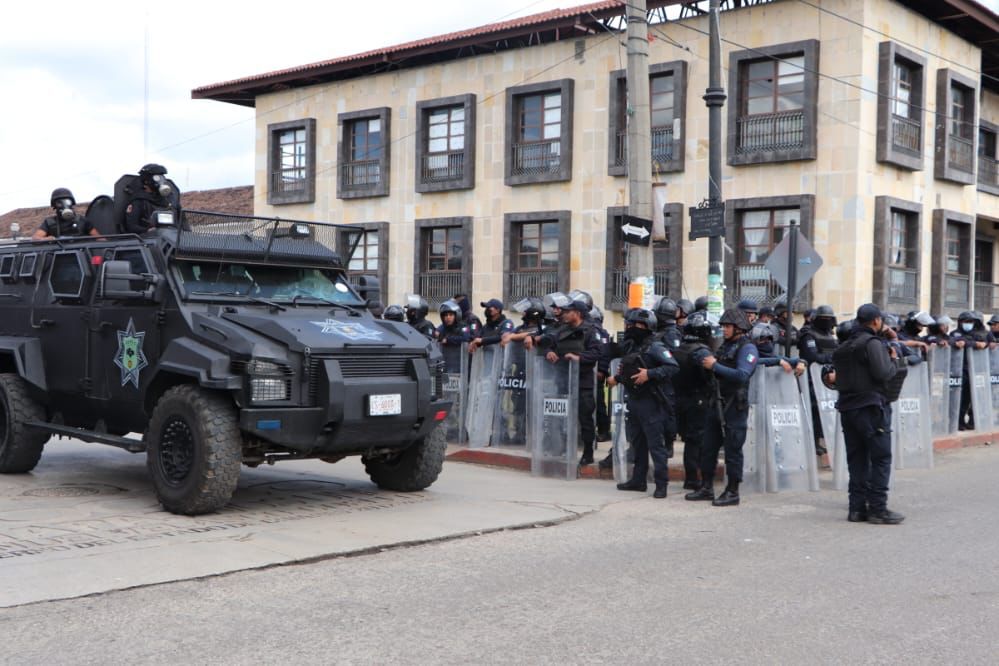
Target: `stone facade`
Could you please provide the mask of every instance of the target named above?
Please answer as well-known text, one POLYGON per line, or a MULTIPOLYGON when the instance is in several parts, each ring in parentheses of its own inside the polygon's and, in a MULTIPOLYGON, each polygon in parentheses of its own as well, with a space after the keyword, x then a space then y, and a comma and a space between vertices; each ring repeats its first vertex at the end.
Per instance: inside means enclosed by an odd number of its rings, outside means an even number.
MULTIPOLYGON (((255 214, 346 223, 387 222, 387 300, 398 303, 404 293, 416 290, 418 228, 437 218, 471 219, 472 302, 504 295, 509 215, 545 211, 569 212, 564 288, 586 289, 604 307, 608 266, 608 210, 628 204, 627 177, 613 167, 612 109, 618 109, 611 77, 625 65, 621 36, 604 32, 568 40, 257 96, 256 187, 266 189, 271 181, 271 128, 298 120, 314 119, 314 201, 273 205, 258 197, 255 214), (562 139, 561 159, 571 159, 570 177, 509 184, 510 93, 526 86, 531 90, 569 90, 561 111, 571 115, 571 137, 562 139), (474 126, 464 140, 474 143, 474 186, 417 190, 420 164, 416 143, 425 101, 474 95, 474 126), (345 119, 372 109, 390 124, 391 146, 382 172, 388 186, 376 196, 338 196, 345 119)), ((982 89, 974 74, 981 59, 978 48, 892 0, 822 0, 823 8, 884 33, 887 37, 802 3, 786 1, 721 13, 722 63, 736 62, 729 56, 754 49, 779 54, 783 44, 805 43, 819 74, 805 73, 805 98, 814 90, 816 106, 806 103, 805 134, 814 133, 814 151, 788 152, 783 160, 754 163, 724 157, 732 152, 723 147, 723 197, 745 208, 777 201, 792 205, 797 196, 812 219, 800 220, 825 262, 807 294, 812 304, 830 303, 837 313, 848 313, 875 293, 875 274, 885 275, 876 255, 875 218, 879 202, 902 201, 918 218, 910 244, 917 249, 917 306, 928 310, 934 301, 934 276, 944 261, 932 251, 947 244, 933 238, 935 210, 973 217, 974 238, 992 241, 999 218, 999 196, 976 186, 935 178, 936 126, 940 120, 936 91, 939 70, 949 69, 974 83, 974 136, 980 119, 999 125, 999 95, 982 89), (905 167, 879 160, 879 80, 886 40, 925 59, 922 86, 921 158, 905 167)), ((700 98, 708 82, 707 18, 695 18, 651 27, 650 65, 684 62, 686 109, 675 109, 673 131, 683 146, 668 169, 652 177, 667 187, 667 201, 682 205, 682 266, 682 282, 673 281, 670 295, 693 299, 706 290, 707 240, 687 241, 688 209, 707 197, 708 115, 700 98)), ((740 252, 741 217, 729 215, 733 251, 740 252)), ((738 104, 739 92, 729 89, 727 106, 738 104)), ((993 242, 991 263, 999 267, 993 242)), ((973 252, 974 240, 961 250, 973 252)), ((887 291, 881 277, 878 294, 887 291)), ((737 258, 726 251, 727 264, 737 258)))

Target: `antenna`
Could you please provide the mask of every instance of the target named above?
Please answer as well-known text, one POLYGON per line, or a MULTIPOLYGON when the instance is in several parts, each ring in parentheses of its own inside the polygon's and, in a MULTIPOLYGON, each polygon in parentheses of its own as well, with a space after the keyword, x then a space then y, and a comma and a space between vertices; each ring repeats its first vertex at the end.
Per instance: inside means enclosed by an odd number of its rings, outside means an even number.
POLYGON ((143 162, 147 162, 149 158, 148 154, 149 122, 149 12, 148 5, 145 11, 144 32, 144 98, 143 121, 143 162))

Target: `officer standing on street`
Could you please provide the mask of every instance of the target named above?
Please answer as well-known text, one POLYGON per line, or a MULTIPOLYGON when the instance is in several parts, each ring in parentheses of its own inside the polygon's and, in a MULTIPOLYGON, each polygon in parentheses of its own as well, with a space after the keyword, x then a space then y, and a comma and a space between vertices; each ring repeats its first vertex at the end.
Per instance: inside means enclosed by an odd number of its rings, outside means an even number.
POLYGON ((682 343, 673 353, 680 369, 672 379, 676 394, 677 429, 684 446, 683 461, 685 474, 683 488, 689 490, 696 490, 701 487, 700 478, 702 443, 708 410, 712 400, 716 381, 712 373, 703 368, 704 358, 713 355, 708 344, 712 336, 712 326, 705 313, 696 313, 688 317, 683 329, 682 343))
POLYGON ((892 463, 890 431, 891 412, 887 385, 898 371, 893 361, 896 351, 889 349, 878 335, 882 326, 882 313, 876 305, 869 303, 858 308, 855 326, 849 339, 834 352, 835 381, 839 392, 836 408, 840 412, 849 472, 849 521, 882 524, 899 524, 905 517, 887 508, 888 487, 892 463))
POLYGON ((80 236, 88 235, 97 236, 98 232, 88 220, 84 217, 77 215, 73 208, 76 203, 72 192, 66 188, 57 188, 51 193, 50 202, 54 214, 46 218, 34 233, 31 239, 38 240, 55 237, 80 236))
POLYGON ((677 349, 681 343, 682 334, 676 324, 677 312, 677 303, 668 297, 664 296, 658 299, 653 308, 657 321, 657 326, 655 334, 656 339, 671 351, 677 349))
POLYGON ((407 296, 407 303, 404 310, 407 323, 423 335, 431 339, 435 336, 436 330, 432 323, 426 319, 429 310, 429 306, 426 300, 420 296, 415 294, 407 296))
MULTIPOLYGON (((798 340, 799 357, 810 364, 828 365, 832 362, 832 354, 839 344, 835 335, 836 318, 833 308, 829 305, 821 305, 814 309, 811 323, 801 329, 798 340)), ((828 452, 815 393, 815 389, 809 375, 809 387, 811 398, 812 421, 814 430, 815 453, 821 460, 823 467, 828 466, 828 452)))
POLYGON ((545 352, 546 359, 553 364, 563 360, 579 360, 578 403, 579 431, 584 451, 578 464, 588 465, 593 463, 595 431, 594 421, 595 411, 594 382, 594 369, 600 358, 602 351, 596 331, 585 319, 590 309, 582 300, 573 300, 562 307, 562 325, 546 331, 539 336, 524 338, 524 345, 529 350, 536 346, 545 352))
POLYGON ((678 365, 668 349, 653 337, 657 324, 657 317, 651 310, 636 308, 628 311, 625 316, 626 329, 620 350, 623 354, 619 374, 608 379, 608 384, 612 387, 619 383, 625 386, 628 413, 626 422, 627 438, 634 452, 634 465, 631 480, 617 485, 618 490, 646 492, 650 455, 653 462, 653 474, 656 487, 653 496, 661 499, 667 496, 668 474, 668 461, 665 441, 672 441, 676 431, 673 388, 670 379, 678 370, 678 365))
POLYGON ((604 315, 601 309, 594 305, 589 312, 590 321, 596 330, 601 346, 601 357, 597 365, 596 394, 596 442, 611 441, 610 424, 610 415, 608 411, 608 404, 606 386, 606 381, 609 370, 610 333, 604 327, 604 315))
POLYGON ((479 347, 499 344, 505 334, 514 333, 514 323, 503 314, 503 303, 499 299, 493 298, 480 304, 484 309, 486 320, 478 334, 471 341, 469 345, 469 352, 475 352, 479 347))
POLYGON ((730 308, 724 312, 719 322, 723 330, 724 341, 716 355, 705 356, 701 365, 716 376, 719 388, 708 410, 703 446, 701 470, 702 486, 684 497, 689 501, 712 501, 713 506, 734 506, 740 503, 739 491, 743 470, 743 447, 747 432, 749 407, 748 398, 748 387, 759 357, 759 351, 746 335, 751 327, 745 312, 736 308, 730 308), (723 494, 715 500, 713 482, 720 449, 724 449, 727 484, 723 494))
POLYGON ((467 329, 459 318, 461 313, 459 305, 452 300, 448 300, 440 305, 439 312, 442 323, 436 330, 434 336, 440 346, 445 362, 445 370, 449 373, 459 373, 461 369, 462 345, 468 342, 468 336, 467 329))

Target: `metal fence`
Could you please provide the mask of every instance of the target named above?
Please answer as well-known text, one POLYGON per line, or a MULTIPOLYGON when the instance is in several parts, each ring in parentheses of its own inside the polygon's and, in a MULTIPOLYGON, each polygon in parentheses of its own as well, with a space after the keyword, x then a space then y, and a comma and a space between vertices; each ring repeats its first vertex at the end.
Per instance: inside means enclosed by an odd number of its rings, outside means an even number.
MULTIPOLYGON (((748 299, 753 301, 760 305, 768 305, 776 303, 784 297, 784 291, 776 281, 772 279, 768 270, 763 265, 755 264, 751 265, 739 265, 735 266, 736 278, 736 285, 725 293, 730 306, 734 306, 739 300, 748 299)), ((802 289, 793 303, 793 309, 800 311, 807 307, 807 289, 802 289)))
POLYGON ((418 294, 425 298, 432 309, 438 308, 443 302, 464 291, 463 286, 464 273, 460 271, 425 272, 418 276, 417 283, 418 294))
POLYGON ((888 267, 888 298, 894 301, 909 302, 916 304, 918 296, 918 288, 919 274, 917 270, 895 267, 888 267))
POLYGON ((366 160, 360 161, 347 162, 341 165, 342 182, 347 187, 355 188, 374 187, 379 185, 381 181, 380 164, 380 160, 366 160))
POLYGON ((804 142, 804 111, 797 111, 762 114, 740 117, 737 122, 737 137, 736 152, 742 154, 773 150, 800 148, 804 142))
POLYGON ((986 312, 995 312, 997 309, 999 290, 999 284, 983 282, 976 282, 974 288, 974 305, 975 309, 986 312))
POLYGON ((945 275, 944 296, 944 305, 950 307, 967 307, 969 296, 969 280, 966 276, 950 274, 945 275))
MULTIPOLYGON (((628 299, 629 273, 627 267, 610 270, 609 280, 610 278, 609 302, 606 303, 606 308, 614 310, 627 309, 628 299)), ((665 268, 654 269, 655 294, 662 295, 676 296, 671 289, 672 283, 672 270, 665 268)))
POLYGON ((893 114, 891 117, 891 131, 892 143, 894 147, 915 153, 920 153, 921 139, 921 126, 919 122, 893 114))
POLYGON ((950 135, 948 145, 948 166, 969 172, 973 170, 974 155, 973 150, 973 141, 954 135, 950 135))
POLYGON ((514 303, 524 298, 533 296, 537 297, 554 292, 559 290, 558 270, 551 271, 532 271, 510 272, 509 277, 509 284, 508 303, 514 303))
POLYGON ((428 183, 444 182, 463 179, 464 173, 464 151, 451 151, 450 152, 429 154, 423 156, 421 168, 421 182, 428 183))
POLYGON ((999 162, 995 159, 980 154, 978 161, 978 183, 995 188, 999 188, 999 162))
MULTIPOLYGON (((672 127, 653 127, 650 134, 651 146, 651 157, 654 165, 664 166, 674 159, 675 145, 672 127)), ((628 157, 628 138, 627 131, 620 131, 616 133, 615 166, 622 166, 627 167, 628 157)))
POLYGON ((556 173, 561 166, 560 139, 549 140, 549 141, 526 143, 514 143, 513 148, 513 172, 517 175, 526 175, 548 173, 556 173))

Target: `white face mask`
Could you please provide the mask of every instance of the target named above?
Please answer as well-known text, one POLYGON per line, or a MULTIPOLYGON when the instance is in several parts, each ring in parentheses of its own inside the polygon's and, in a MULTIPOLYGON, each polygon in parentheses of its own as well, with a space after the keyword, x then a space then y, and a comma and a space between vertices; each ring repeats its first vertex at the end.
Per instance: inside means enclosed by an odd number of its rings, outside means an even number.
POLYGON ((965 322, 961 324, 961 327, 964 332, 972 332, 974 325, 973 323, 965 322))

